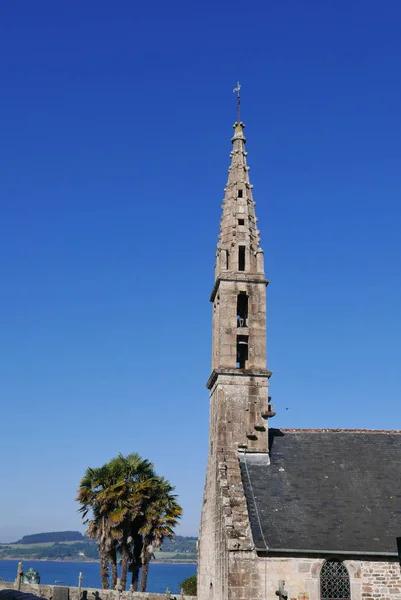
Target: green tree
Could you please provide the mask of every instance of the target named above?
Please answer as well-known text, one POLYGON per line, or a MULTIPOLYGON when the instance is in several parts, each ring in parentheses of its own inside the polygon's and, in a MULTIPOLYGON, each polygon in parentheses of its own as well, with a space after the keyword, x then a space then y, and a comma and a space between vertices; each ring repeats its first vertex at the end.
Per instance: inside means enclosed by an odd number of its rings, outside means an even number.
POLYGON ((154 550, 160 548, 165 537, 172 539, 174 534, 174 530, 182 513, 182 509, 177 502, 176 497, 173 493, 174 489, 168 481, 161 477, 155 478, 151 497, 147 503, 144 516, 144 522, 140 532, 142 535, 142 546, 141 559, 142 567, 140 589, 141 593, 146 591, 149 566, 154 550))
POLYGON ((183 595, 194 596, 198 595, 197 594, 197 577, 198 576, 194 575, 182 581, 180 584, 181 591, 183 595))
POLYGON ((146 587, 148 568, 154 547, 160 547, 164 537, 173 537, 173 528, 183 511, 172 493, 174 489, 168 481, 155 475, 153 464, 136 454, 131 454, 126 457, 119 455, 98 469, 88 468, 80 483, 77 500, 81 505, 79 510, 88 526, 87 535, 93 539, 97 539, 101 564, 101 572, 102 588, 108 589, 109 565, 111 563, 111 587, 115 588, 117 580, 117 552, 121 558, 121 584, 123 591, 126 587, 128 570, 132 572, 132 580, 135 591, 137 589, 139 568, 142 564, 141 590, 146 587))
POLYGON ((121 555, 122 572, 121 577, 121 584, 125 590, 129 564, 130 524, 143 509, 143 504, 149 495, 154 473, 153 465, 148 461, 142 458, 137 454, 131 454, 126 457, 120 455, 99 468, 88 468, 79 485, 77 500, 81 505, 80 511, 85 522, 88 526, 87 536, 98 541, 101 570, 102 589, 108 589, 109 563, 111 563, 112 589, 114 589, 117 581, 117 550, 121 555), (90 511, 92 518, 87 518, 90 511))

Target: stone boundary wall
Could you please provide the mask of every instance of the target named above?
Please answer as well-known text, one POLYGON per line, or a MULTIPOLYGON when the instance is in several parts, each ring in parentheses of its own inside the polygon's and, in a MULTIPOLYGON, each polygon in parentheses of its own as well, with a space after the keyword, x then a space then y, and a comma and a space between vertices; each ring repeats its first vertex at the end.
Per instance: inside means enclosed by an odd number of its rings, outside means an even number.
MULTIPOLYGON (((134 592, 128 591, 120 592, 113 590, 106 590, 86 587, 82 586, 80 592, 78 587, 60 586, 36 584, 21 584, 20 591, 36 595, 47 600, 52 600, 58 596, 57 591, 69 589, 69 600, 166 600, 167 597, 165 593, 140 592, 134 592)), ((17 589, 16 583, 12 582, 0 581, 0 591, 6 589, 17 589)), ((179 595, 171 593, 171 600, 196 600, 196 597, 179 595)))

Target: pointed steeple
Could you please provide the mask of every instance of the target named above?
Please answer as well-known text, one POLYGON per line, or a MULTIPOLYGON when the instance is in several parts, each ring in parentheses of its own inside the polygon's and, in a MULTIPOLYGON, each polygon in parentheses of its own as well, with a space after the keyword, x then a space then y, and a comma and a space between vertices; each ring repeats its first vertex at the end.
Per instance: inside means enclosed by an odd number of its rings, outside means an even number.
MULTIPOLYGON (((261 249, 245 147, 244 125, 238 115, 232 140, 231 162, 225 194, 217 252, 217 260, 214 286, 210 299, 212 303, 212 371, 207 383, 210 394, 210 418, 208 463, 198 550, 198 600, 209 600, 212 594, 216 600, 233 600, 243 596, 243 587, 234 587, 243 583, 244 569, 256 555, 247 513, 247 502, 241 481, 239 456, 256 454, 267 463, 268 443, 267 419, 275 415, 269 400, 268 389, 271 372, 267 369, 266 346, 266 281, 264 276, 263 253, 261 249)), ((264 579, 259 588, 265 590, 264 579)), ((237 84, 238 99, 240 84, 237 84)))
POLYGON ((229 274, 237 273, 246 278, 250 275, 264 275, 263 252, 260 246, 260 240, 255 211, 255 207, 249 175, 249 167, 247 163, 247 153, 245 147, 246 139, 244 135, 245 124, 238 120, 234 125, 234 134, 232 138, 231 164, 228 169, 229 173, 222 207, 223 211, 220 226, 220 233, 217 247, 215 276, 216 280, 229 274))

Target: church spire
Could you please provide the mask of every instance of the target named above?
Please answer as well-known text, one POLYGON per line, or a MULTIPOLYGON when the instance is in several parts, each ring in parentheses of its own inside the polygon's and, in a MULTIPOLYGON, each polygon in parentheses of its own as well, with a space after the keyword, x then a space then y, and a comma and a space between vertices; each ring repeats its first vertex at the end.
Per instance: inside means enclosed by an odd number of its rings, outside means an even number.
POLYGON ((253 370, 261 371, 264 377, 268 377, 266 367, 266 281, 264 271, 264 258, 256 216, 245 146, 244 123, 239 120, 234 125, 234 133, 232 140, 231 161, 222 209, 222 214, 216 256, 214 286, 209 300, 214 303, 213 327, 212 369, 228 368, 248 371, 253 370))
MULTIPOLYGON (((263 258, 263 252, 260 246, 260 239, 252 191, 253 186, 250 181, 249 174, 249 167, 247 163, 247 153, 245 149, 246 139, 244 133, 245 124, 241 121, 237 121, 234 125, 234 134, 232 138, 231 164, 228 169, 229 173, 222 207, 223 211, 220 226, 220 232, 217 246, 215 280, 229 272, 240 272, 244 275, 249 274, 258 274, 263 275, 264 271, 263 258)), ((238 97, 238 115, 239 113, 239 99, 238 97)))
POLYGON ((246 500, 241 487, 241 476, 238 457, 244 452, 266 455, 269 447, 268 442, 267 419, 274 415, 268 394, 270 372, 267 368, 266 353, 266 281, 264 274, 263 253, 261 249, 245 148, 244 126, 239 117, 234 126, 232 141, 231 163, 225 193, 218 246, 214 287, 210 299, 213 304, 212 317, 212 371, 207 383, 210 393, 209 454, 201 524, 198 567, 198 600, 234 600, 244 597, 242 583, 244 565, 250 564, 246 552, 253 557, 255 546, 250 534, 249 521, 244 518, 246 514, 246 500), (237 550, 238 558, 232 558, 237 550))

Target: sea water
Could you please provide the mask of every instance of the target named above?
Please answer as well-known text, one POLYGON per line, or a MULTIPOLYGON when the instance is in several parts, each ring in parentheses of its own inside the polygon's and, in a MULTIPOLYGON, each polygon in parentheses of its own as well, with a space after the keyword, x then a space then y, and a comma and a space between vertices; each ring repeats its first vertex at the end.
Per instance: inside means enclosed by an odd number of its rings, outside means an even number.
MULTIPOLYGON (((60 585, 73 586, 77 587, 79 572, 83 574, 82 587, 101 588, 100 577, 100 564, 95 562, 67 562, 35 561, 27 560, 22 562, 24 571, 31 567, 39 572, 42 584, 54 585, 56 581, 60 585)), ((167 588, 174 594, 178 594, 180 590, 180 582, 196 573, 197 568, 196 564, 170 563, 150 563, 149 570, 147 592, 153 592, 164 593, 167 588)), ((16 578, 18 561, 12 560, 2 560, 0 564, 0 576, 6 581, 12 581, 16 578)), ((129 573, 127 588, 130 584, 130 575, 129 573)))

